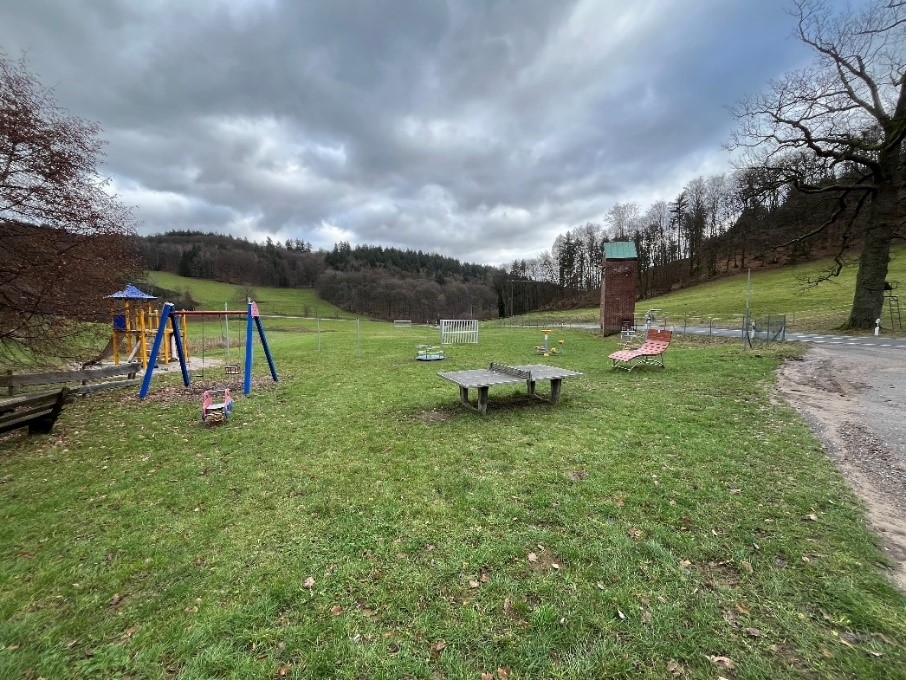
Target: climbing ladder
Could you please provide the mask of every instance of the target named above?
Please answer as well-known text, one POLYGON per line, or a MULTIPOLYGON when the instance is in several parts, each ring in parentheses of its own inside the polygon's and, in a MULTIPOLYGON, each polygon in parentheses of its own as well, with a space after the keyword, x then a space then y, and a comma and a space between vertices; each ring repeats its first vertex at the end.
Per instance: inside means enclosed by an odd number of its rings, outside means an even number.
POLYGON ((902 330, 901 313, 900 307, 898 299, 898 295, 894 295, 892 292, 896 287, 895 282, 885 296, 886 301, 890 318, 890 330, 902 330))

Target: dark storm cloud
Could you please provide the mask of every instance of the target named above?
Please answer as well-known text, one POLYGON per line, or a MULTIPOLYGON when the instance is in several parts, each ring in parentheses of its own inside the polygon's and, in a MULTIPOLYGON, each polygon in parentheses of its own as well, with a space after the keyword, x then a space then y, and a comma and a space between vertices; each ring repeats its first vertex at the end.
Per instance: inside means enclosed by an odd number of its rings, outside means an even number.
POLYGON ((733 123, 724 107, 797 63, 804 51, 788 37, 791 27, 779 1, 614 2, 486 1, 411 2, 407 0, 280 2, 276 0, 210 0, 158 2, 32 0, 0 8, 0 47, 11 57, 24 51, 32 68, 69 111, 100 122, 109 143, 104 167, 124 200, 136 205, 146 233, 178 228, 212 229, 253 238, 301 238, 328 249, 338 240, 435 251, 466 260, 494 263, 538 255, 562 230, 601 218, 614 201, 671 199, 691 177, 723 170, 727 161, 720 147, 733 123))

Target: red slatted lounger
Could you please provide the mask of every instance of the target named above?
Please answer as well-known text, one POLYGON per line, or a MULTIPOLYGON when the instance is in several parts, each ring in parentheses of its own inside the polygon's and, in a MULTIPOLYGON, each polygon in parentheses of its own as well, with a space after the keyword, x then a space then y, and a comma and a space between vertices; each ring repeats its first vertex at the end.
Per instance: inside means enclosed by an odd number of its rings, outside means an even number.
POLYGON ((672 331, 666 330, 649 330, 645 341, 639 348, 621 350, 610 354, 609 358, 614 362, 612 368, 620 368, 630 371, 638 365, 652 365, 664 367, 663 356, 670 344, 672 337, 672 331))

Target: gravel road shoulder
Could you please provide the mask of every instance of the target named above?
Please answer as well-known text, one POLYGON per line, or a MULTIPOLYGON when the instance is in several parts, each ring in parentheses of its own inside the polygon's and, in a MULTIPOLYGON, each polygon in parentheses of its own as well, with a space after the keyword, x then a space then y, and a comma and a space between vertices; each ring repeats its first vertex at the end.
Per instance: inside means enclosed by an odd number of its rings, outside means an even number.
POLYGON ((879 537, 887 555, 894 566, 890 574, 892 580, 901 590, 906 591, 906 445, 904 407, 906 403, 906 352, 821 346, 811 348, 801 361, 788 361, 778 372, 778 390, 781 396, 803 415, 850 486, 864 504, 868 522, 879 537))

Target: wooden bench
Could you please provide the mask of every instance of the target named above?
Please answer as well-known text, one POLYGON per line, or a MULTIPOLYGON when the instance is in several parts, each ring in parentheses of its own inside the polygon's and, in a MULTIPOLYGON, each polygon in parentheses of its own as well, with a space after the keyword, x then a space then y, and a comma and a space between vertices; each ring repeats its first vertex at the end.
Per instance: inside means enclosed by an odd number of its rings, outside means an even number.
POLYGON ((10 371, 0 375, 0 388, 6 388, 9 398, 0 398, 0 434, 27 426, 30 433, 49 433, 65 405, 76 396, 138 384, 137 372, 141 370, 141 363, 124 363, 103 368, 23 374, 14 374, 10 371), (46 388, 54 385, 53 389, 46 388))
POLYGON ((4 402, 0 407, 0 434, 24 427, 28 427, 29 434, 45 434, 49 433, 60 414, 64 405, 71 397, 71 392, 67 386, 55 392, 39 394, 32 396, 25 396, 4 402))

